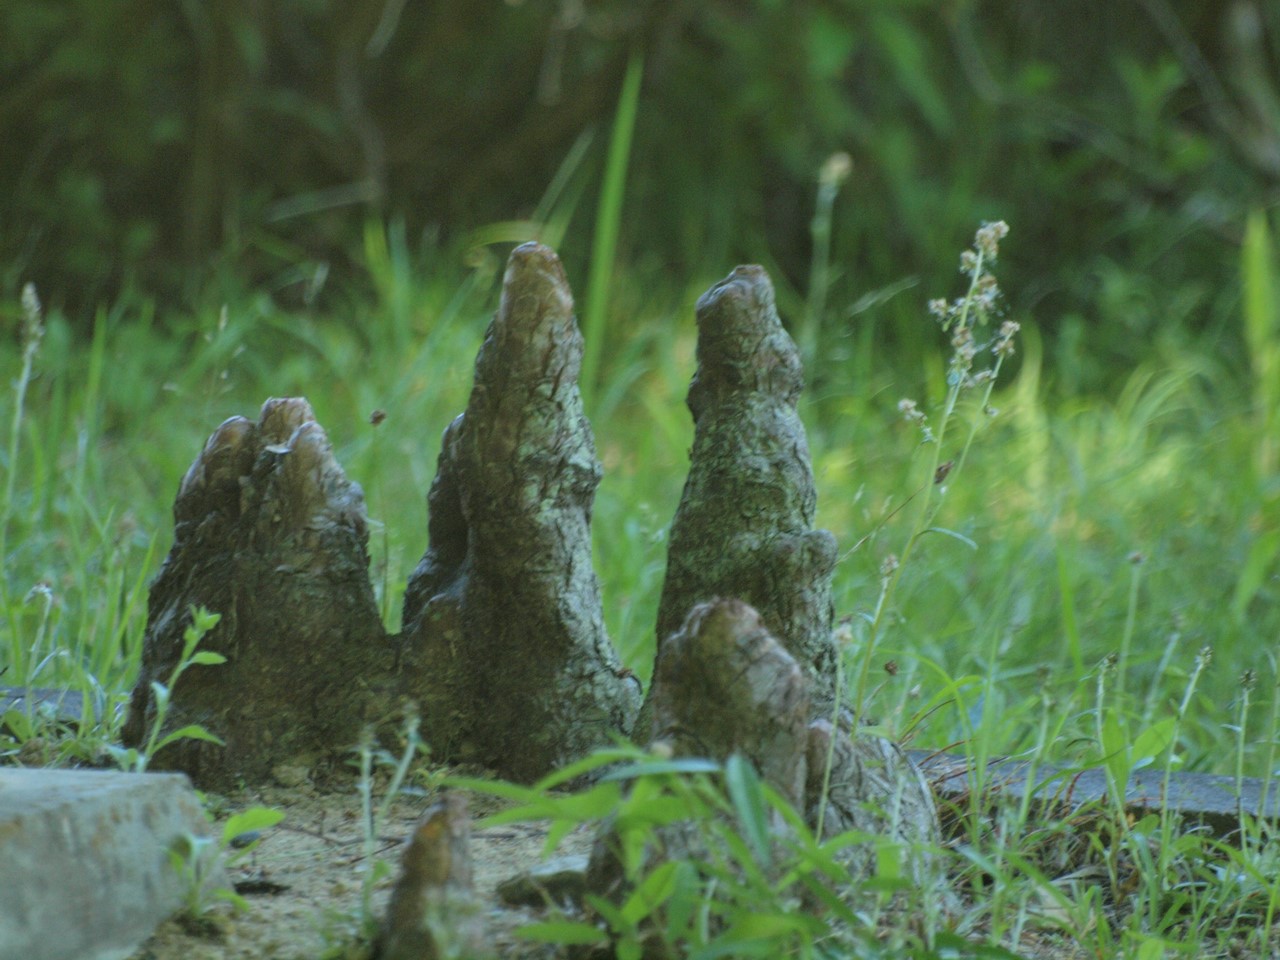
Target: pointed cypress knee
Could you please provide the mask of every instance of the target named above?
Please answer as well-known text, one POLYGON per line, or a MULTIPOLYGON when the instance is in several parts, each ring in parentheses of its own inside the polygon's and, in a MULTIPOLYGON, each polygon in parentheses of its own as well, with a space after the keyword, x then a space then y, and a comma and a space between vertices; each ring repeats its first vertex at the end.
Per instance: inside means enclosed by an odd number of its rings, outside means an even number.
POLYGON ((367 527, 363 493, 334 460, 328 439, 304 398, 268 399, 257 422, 238 416, 225 421, 213 434, 183 479, 174 505, 175 542, 151 590, 141 667, 122 737, 126 745, 143 746, 158 712, 152 681, 168 684, 181 655, 192 606, 218 613, 222 619, 199 648, 224 654, 225 664, 191 666, 172 690, 164 732, 199 723, 226 745, 183 738, 159 753, 160 765, 184 770, 203 788, 227 788, 241 781, 262 782, 281 766, 305 772, 350 748, 369 709, 378 712, 365 679, 389 671, 392 652, 380 620, 368 574, 367 527))
MULTIPOLYGON (((815 704, 830 703, 834 692, 836 651, 832 637, 831 577, 838 549, 831 533, 813 529, 816 495, 806 434, 796 408, 804 381, 798 349, 779 321, 770 279, 760 266, 741 266, 698 299, 698 367, 686 401, 696 424, 689 473, 671 529, 667 571, 659 607, 657 634, 658 648, 679 629, 693 606, 720 597, 733 597, 750 604, 804 669, 815 704)), ((651 708, 646 702, 636 736, 648 738, 651 708)))
POLYGON ((429 496, 429 548, 409 581, 405 599, 402 666, 406 688, 423 705, 423 733, 436 755, 482 763, 515 780, 533 779, 608 742, 610 734, 628 732, 638 701, 637 685, 622 670, 604 629, 599 587, 592 564, 590 519, 601 470, 577 385, 584 344, 573 315, 572 296, 557 255, 546 247, 530 242, 513 251, 506 270, 500 305, 476 360, 474 385, 466 411, 445 431, 437 474, 429 496))

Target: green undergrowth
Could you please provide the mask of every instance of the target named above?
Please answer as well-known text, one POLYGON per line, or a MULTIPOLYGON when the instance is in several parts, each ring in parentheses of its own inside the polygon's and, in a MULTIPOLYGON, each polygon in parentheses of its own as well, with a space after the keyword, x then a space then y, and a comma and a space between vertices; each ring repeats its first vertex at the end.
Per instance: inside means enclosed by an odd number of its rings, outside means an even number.
MULTIPOLYGON (((1031 317, 1021 317, 1016 354, 989 389, 949 398, 950 347, 921 307, 921 336, 937 340, 921 368, 901 369, 862 342, 868 360, 820 367, 803 403, 819 490, 819 522, 842 542, 835 586, 848 677, 864 717, 911 745, 1103 768, 1118 785, 1140 766, 1267 778, 1276 770, 1280 628, 1279 331, 1273 293, 1274 259, 1263 219, 1248 224, 1240 278, 1242 350, 1236 363, 1176 341, 1158 341, 1114 395, 1070 395, 1059 388, 1072 379, 1031 317), (954 403, 945 444, 930 444, 899 402, 909 396, 934 418, 954 403), (948 462, 963 469, 935 483, 948 462)), ((138 666, 148 584, 172 542, 171 505, 181 477, 211 431, 227 416, 254 416, 267 396, 307 396, 348 474, 364 486, 371 522, 371 573, 387 627, 396 629, 404 583, 426 546, 426 500, 443 428, 466 405, 473 358, 495 304, 501 256, 415 251, 395 225, 368 229, 363 255, 376 297, 321 315, 283 310, 258 293, 158 323, 154 304, 133 298, 96 312, 91 341, 77 340, 66 317, 42 313, 34 296, 3 306, 0 541, 0 685, 69 686, 85 693, 86 733, 60 739, 40 735, 41 716, 14 717, 0 744, 5 762, 75 763, 96 756, 113 736, 138 666)), ((1058 931, 1093 955, 1151 957, 1268 943, 1280 895, 1269 829, 1243 815, 1244 850, 1179 836, 1166 819, 1134 824, 1106 807, 1079 823, 1032 823, 1029 809, 990 817, 963 811, 955 854, 958 885, 1001 892, 949 928, 979 941, 1016 944, 1030 929, 1058 931)), ((628 666, 648 680, 667 526, 680 496, 693 429, 683 399, 695 365, 693 303, 705 282, 654 290, 621 272, 613 276, 608 349, 602 351, 590 410, 605 474, 594 509, 596 559, 610 632, 628 666)), ((809 325, 842 305, 818 304, 803 319, 809 325)), ((807 326, 805 338, 821 361, 819 333, 807 326)))

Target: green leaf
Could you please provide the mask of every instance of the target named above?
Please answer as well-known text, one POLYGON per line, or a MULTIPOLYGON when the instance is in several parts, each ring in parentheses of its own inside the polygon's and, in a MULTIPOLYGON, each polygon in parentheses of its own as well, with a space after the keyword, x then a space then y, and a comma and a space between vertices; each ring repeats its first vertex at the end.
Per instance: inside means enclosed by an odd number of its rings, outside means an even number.
POLYGON ((1278 345, 1275 339, 1280 332, 1277 305, 1273 284, 1273 268, 1270 235, 1265 215, 1260 211, 1254 211, 1248 216, 1242 250, 1242 270, 1243 304, 1246 338, 1260 387, 1274 389, 1274 385, 1265 382, 1275 357, 1278 345))
POLYGON ((568 946, 573 945, 606 944, 609 940, 608 933, 590 924, 565 920, 554 921, 532 923, 517 928, 516 933, 524 939, 542 943, 550 943, 568 946))
POLYGON ((673 881, 674 886, 666 918, 667 940, 675 943, 687 935, 694 917, 694 912, 702 897, 701 879, 695 866, 687 860, 682 860, 676 863, 673 881))
POLYGON ((171 732, 159 741, 155 746, 156 751, 171 743, 183 739, 190 739, 208 742, 223 746, 223 741, 199 725, 188 725, 171 732))
POLYGON ((248 912, 251 908, 250 903, 244 897, 237 893, 232 889, 220 887, 214 890, 212 895, 214 899, 231 904, 235 912, 240 913, 248 912))
POLYGON ((926 529, 927 533, 935 533, 947 536, 957 540, 971 548, 972 550, 977 551, 978 547, 977 543, 970 538, 956 531, 940 527, 934 526, 926 529))
POLYGON ((628 926, 622 913, 618 906, 605 898, 597 895, 589 894, 584 898, 592 910, 606 921, 615 933, 620 934, 626 932, 628 926))
POLYGON ((1103 764, 1108 774, 1109 786, 1117 795, 1114 800, 1123 801, 1131 769, 1127 730, 1114 710, 1109 709, 1105 711, 1101 731, 1103 759, 1103 764))
POLYGON ((715 761, 703 758, 679 758, 681 759, 644 761, 626 765, 605 775, 601 780, 627 780, 642 777, 669 774, 713 773, 721 769, 720 764, 715 761))
POLYGON ((285 817, 284 811, 268 807, 256 806, 229 817, 222 828, 222 842, 228 844, 237 837, 247 833, 272 827, 281 822, 285 817))
POLYGON ((1139 734, 1132 746, 1130 755, 1132 767, 1137 768, 1145 765, 1165 751, 1173 742, 1176 721, 1175 717, 1168 717, 1157 722, 1139 734))
POLYGON ((225 663, 227 658, 223 655, 213 651, 197 651, 190 657, 190 663, 201 665, 219 665, 225 663))
POLYGON ((543 799, 538 791, 530 787, 497 780, 449 776, 442 781, 442 785, 455 789, 496 796, 528 803, 543 799))
POLYGON ((150 685, 155 701, 157 709, 163 709, 168 703, 170 696, 169 690, 167 686, 159 681, 152 681, 150 685))
POLYGON ((1237 580, 1232 603, 1232 612, 1237 622, 1244 624, 1246 611, 1250 604, 1268 578, 1280 552, 1280 529, 1269 531, 1259 536, 1253 543, 1237 580))
POLYGON ((598 384, 598 371, 608 314, 608 296, 612 283, 615 255, 626 185, 626 177, 639 102, 644 60, 642 48, 637 44, 631 52, 623 81, 608 150, 598 204, 582 327, 584 350, 579 381, 584 402, 589 405, 594 401, 598 384))
POLYGON ((1136 960, 1164 960, 1175 948, 1179 948, 1184 945, 1169 942, 1157 937, 1148 939, 1144 938, 1133 955, 1136 960))
POLYGON ((751 847, 758 862, 767 869, 772 861, 771 841, 766 802, 759 777, 752 763, 740 754, 735 753, 726 761, 725 776, 727 790, 744 835, 751 847))
POLYGON ((647 833, 651 827, 670 824, 681 820, 700 819, 706 815, 707 810, 694 799, 667 795, 662 795, 639 803, 633 798, 628 798, 626 802, 619 810, 614 822, 618 831, 632 831, 638 828, 647 833))
POLYGON ((630 926, 636 926, 644 919, 654 914, 675 891, 677 878, 676 869, 677 861, 666 861, 647 875, 630 895, 621 909, 621 917, 630 926))
POLYGON ((544 792, 585 775, 605 766, 628 761, 634 761, 645 753, 631 745, 616 748, 602 748, 567 766, 554 771, 535 783, 530 789, 536 792, 544 792))

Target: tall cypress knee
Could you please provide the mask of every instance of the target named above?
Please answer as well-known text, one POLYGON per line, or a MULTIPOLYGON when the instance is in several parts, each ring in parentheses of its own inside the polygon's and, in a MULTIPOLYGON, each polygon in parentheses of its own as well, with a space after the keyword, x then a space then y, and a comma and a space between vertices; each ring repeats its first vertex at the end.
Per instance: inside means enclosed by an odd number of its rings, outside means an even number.
MULTIPOLYGON (((671 529, 667 568, 657 620, 657 646, 679 629, 693 606, 725 596, 748 602, 805 671, 815 703, 829 703, 834 693, 836 651, 832 637, 831 578, 838 548, 830 532, 813 529, 816 495, 805 429, 796 410, 804 379, 798 350, 778 319, 771 282, 760 266, 740 266, 701 297, 697 303, 698 365, 687 399, 695 427, 689 474, 671 529)), ((647 703, 635 735, 647 739, 651 708, 647 703)))
POLYGON ((625 676, 605 632, 598 582, 592 564, 590 523, 595 491, 602 473, 577 384, 584 345, 574 317, 572 297, 558 257, 546 246, 528 243, 512 252, 505 275, 501 303, 476 360, 474 385, 466 411, 445 431, 437 476, 429 496, 429 548, 409 581, 404 610, 406 685, 424 704, 424 735, 439 754, 484 763, 512 779, 531 780, 630 729, 639 697, 634 681, 625 676))

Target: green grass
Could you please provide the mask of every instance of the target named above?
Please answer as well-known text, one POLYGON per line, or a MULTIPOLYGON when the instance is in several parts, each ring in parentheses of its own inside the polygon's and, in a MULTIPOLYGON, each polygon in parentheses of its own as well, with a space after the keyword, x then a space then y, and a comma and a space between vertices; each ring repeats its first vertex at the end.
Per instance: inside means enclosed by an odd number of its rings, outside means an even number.
MULTIPOLYGON (((957 748, 979 757, 1020 752, 1054 763, 1103 766, 1120 782, 1136 764, 1267 778, 1277 762, 1280 498, 1275 471, 1275 360, 1279 347, 1265 222, 1253 221, 1244 260, 1241 330, 1247 359, 1233 367, 1189 347, 1158 344, 1114 396, 1060 396, 1054 386, 1065 374, 1027 316, 1016 356, 993 387, 990 419, 970 397, 946 397, 947 339, 920 309, 921 337, 937 340, 922 369, 856 364, 860 378, 825 370, 821 395, 803 400, 819 488, 820 524, 836 532, 844 551, 835 582, 838 612, 851 617, 846 675, 857 680, 868 717, 917 745, 957 748), (903 396, 915 396, 934 417, 950 402, 955 415, 943 448, 927 444, 897 410, 903 396), (943 496, 932 474, 948 458, 964 462, 943 496), (888 555, 906 559, 883 590, 888 555)), ((171 541, 171 498, 209 433, 228 415, 253 415, 267 396, 308 396, 349 474, 364 486, 372 519, 371 572, 389 628, 395 629, 405 580, 426 547, 426 499, 443 428, 466 404, 474 355, 497 297, 493 257, 468 270, 447 251, 412 251, 396 226, 368 230, 364 255, 374 295, 321 315, 284 312, 256 293, 177 316, 134 298, 96 313, 91 339, 78 338, 55 310, 34 344, 31 305, 0 305, 10 334, 0 342, 3 471, 0 684, 79 687, 103 712, 105 741, 138 667, 147 587, 171 541)), ((1164 820, 1132 825, 1104 809, 1084 826, 1037 822, 1025 806, 990 822, 971 811, 954 873, 962 890, 993 884, 1000 894, 953 923, 961 934, 1008 944, 1027 930, 1061 928, 1097 956, 1154 957, 1175 941, 1199 956, 1224 951, 1229 940, 1267 943, 1280 899, 1276 850, 1267 827, 1246 819, 1244 850, 1223 849, 1164 820), (1061 879, 1071 858, 1098 864, 1104 882, 1061 879)), ((681 491, 692 432, 683 397, 694 366, 693 288, 654 290, 624 273, 614 276, 609 352, 602 353, 592 418, 606 475, 595 508, 596 557, 610 631, 627 664, 648 679, 667 528, 681 491)), ((39 756, 42 762, 75 762, 93 748, 73 740, 39 756)), ((20 759, 23 737, 9 737, 0 752, 20 759)))

